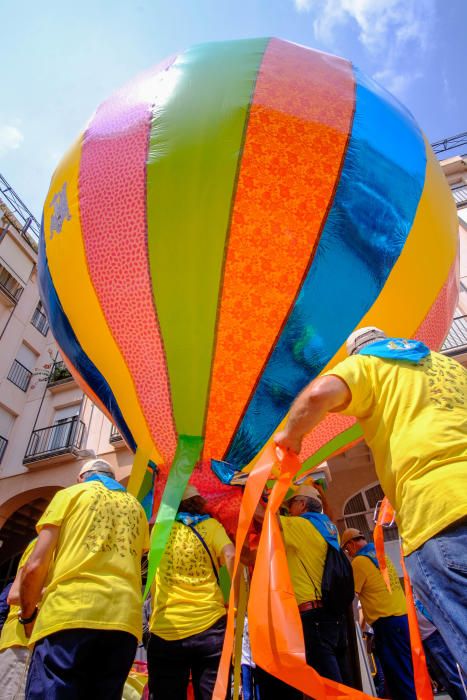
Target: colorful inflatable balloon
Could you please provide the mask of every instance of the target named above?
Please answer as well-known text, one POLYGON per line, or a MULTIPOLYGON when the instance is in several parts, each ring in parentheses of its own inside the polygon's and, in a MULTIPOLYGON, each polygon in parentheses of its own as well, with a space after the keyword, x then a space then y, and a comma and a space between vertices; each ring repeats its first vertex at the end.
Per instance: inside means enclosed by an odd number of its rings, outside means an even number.
MULTIPOLYGON (((161 469, 161 485, 168 479, 159 523, 172 512, 196 464, 193 480, 220 497, 224 516, 238 511, 241 490, 221 483, 214 473, 249 471, 265 445, 286 416, 292 400, 309 381, 343 358, 345 338, 359 325, 375 325, 396 336, 419 337, 435 348, 442 343, 450 324, 457 294, 457 221, 450 191, 435 157, 410 113, 393 97, 345 60, 277 39, 252 39, 198 45, 147 71, 102 104, 55 171, 45 204, 40 252, 40 286, 51 326, 64 358, 86 393, 108 413, 137 457, 129 487, 138 494, 149 459, 161 469)), ((333 416, 306 440, 302 456, 305 471, 362 436, 350 419, 333 416)))

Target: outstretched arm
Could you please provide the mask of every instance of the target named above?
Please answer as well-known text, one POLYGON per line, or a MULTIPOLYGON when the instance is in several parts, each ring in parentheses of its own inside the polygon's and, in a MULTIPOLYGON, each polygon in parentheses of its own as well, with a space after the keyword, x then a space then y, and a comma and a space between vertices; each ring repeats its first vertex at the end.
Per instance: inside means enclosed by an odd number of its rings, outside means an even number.
POLYGON ((349 403, 351 399, 351 393, 346 383, 336 375, 327 375, 311 382, 296 399, 292 405, 287 423, 284 430, 277 433, 274 437, 275 444, 284 449, 299 453, 304 436, 308 433, 325 417, 328 412, 334 412, 344 409, 349 403))

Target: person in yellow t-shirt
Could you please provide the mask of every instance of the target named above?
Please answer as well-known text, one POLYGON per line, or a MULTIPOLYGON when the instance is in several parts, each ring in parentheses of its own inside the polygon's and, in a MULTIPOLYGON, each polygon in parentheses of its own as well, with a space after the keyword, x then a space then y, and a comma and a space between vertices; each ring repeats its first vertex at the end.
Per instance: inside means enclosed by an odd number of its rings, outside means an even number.
POLYGON ((342 535, 341 546, 351 558, 356 593, 360 600, 365 621, 373 628, 376 654, 381 663, 388 688, 392 697, 402 700, 417 700, 414 681, 406 603, 405 596, 395 568, 390 559, 386 557, 387 566, 391 588, 389 592, 379 568, 373 543, 369 543, 361 532, 354 528, 347 528, 342 535))
POLYGON ((225 634, 226 616, 223 596, 218 583, 218 567, 223 563, 232 576, 235 552, 234 547, 221 524, 205 512, 206 503, 194 486, 189 484, 184 492, 169 540, 156 575, 153 593, 148 655, 149 688, 151 700, 186 700, 189 677, 191 673, 195 696, 199 700, 210 700, 213 692, 225 634))
MULTIPOLYGON (((347 627, 344 613, 331 612, 323 606, 321 585, 330 540, 339 549, 337 528, 323 511, 323 504, 320 492, 310 484, 301 484, 296 491, 285 503, 289 514, 280 516, 280 525, 284 541, 289 572, 302 623, 305 646, 306 660, 320 675, 340 683, 350 685, 352 680, 347 657, 347 627)), ((257 676, 261 697, 285 700, 301 700, 304 694, 276 678, 257 666, 257 676)), ((264 516, 264 507, 260 503, 255 514, 255 519, 261 523, 264 516)))
POLYGON ((25 635, 23 626, 18 622, 19 604, 19 589, 23 568, 36 542, 36 537, 26 548, 19 562, 16 576, 8 593, 7 601, 10 607, 9 611, 0 635, 0 667, 1 689, 0 696, 5 700, 13 700, 17 698, 24 697, 29 657, 28 641, 25 635))
POLYGON ((34 645, 27 681, 26 696, 29 700, 65 697, 120 699, 125 681, 134 659, 137 643, 142 631, 141 556, 149 547, 148 525, 143 508, 115 479, 115 474, 110 464, 99 459, 87 462, 81 470, 78 484, 60 491, 55 495, 37 524, 38 540, 22 572, 20 588, 20 621, 24 626, 30 645, 34 645), (37 605, 43 587, 44 591, 39 611, 37 605))
POLYGON ((395 509, 407 567, 417 596, 430 611, 435 624, 460 666, 467 672, 467 617, 465 613, 465 594, 467 581, 467 370, 451 358, 429 350, 423 343, 409 339, 389 338, 380 329, 369 327, 354 332, 347 341, 348 358, 308 385, 293 403, 285 429, 274 437, 277 446, 299 453, 304 435, 314 428, 329 412, 340 412, 357 418, 363 430, 363 435, 373 454, 377 474, 383 489, 395 509))

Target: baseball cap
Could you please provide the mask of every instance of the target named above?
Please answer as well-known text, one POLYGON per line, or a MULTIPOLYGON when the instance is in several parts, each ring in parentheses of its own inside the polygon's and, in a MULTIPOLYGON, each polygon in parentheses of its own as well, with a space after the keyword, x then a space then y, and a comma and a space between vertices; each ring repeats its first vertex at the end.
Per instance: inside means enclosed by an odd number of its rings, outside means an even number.
POLYGON ((370 326, 358 329, 349 336, 346 342, 346 347, 348 355, 353 355, 359 350, 368 345, 369 345, 377 340, 387 337, 386 333, 377 327, 370 326))
POLYGON ((190 484, 188 484, 183 494, 181 499, 182 501, 187 500, 196 496, 200 496, 200 494, 198 490, 194 485, 190 484))
POLYGON ((321 501, 321 496, 318 490, 314 487, 308 484, 301 484, 297 490, 288 498, 286 502, 290 501, 293 498, 300 496, 311 498, 321 501))
POLYGON ((362 538, 366 539, 362 532, 355 528, 347 528, 342 535, 340 542, 342 548, 344 548, 349 541, 356 539, 362 538))
POLYGON ((113 467, 106 461, 98 458, 99 459, 91 459, 84 463, 79 473, 79 477, 80 476, 87 472, 100 472, 105 473, 115 479, 115 471, 113 467))

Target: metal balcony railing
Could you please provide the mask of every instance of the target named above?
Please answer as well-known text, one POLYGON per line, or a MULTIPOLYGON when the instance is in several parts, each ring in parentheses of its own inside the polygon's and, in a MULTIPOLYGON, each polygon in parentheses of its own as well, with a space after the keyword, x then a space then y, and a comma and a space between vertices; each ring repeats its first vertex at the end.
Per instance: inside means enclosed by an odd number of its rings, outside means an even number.
POLYGON ((6 449, 8 442, 8 440, 2 436, 0 436, 0 464, 1 462, 6 449))
POLYGON ((46 386, 51 386, 60 383, 65 383, 74 379, 63 361, 56 361, 53 366, 46 386))
POLYGON ((452 193, 458 209, 467 206, 467 185, 460 185, 462 186, 452 188, 452 193))
POLYGON ((32 372, 17 360, 14 361, 7 377, 10 381, 23 391, 26 392, 28 388, 32 374, 32 372))
POLYGON ((33 315, 31 320, 31 324, 44 336, 46 336, 49 328, 49 324, 45 315, 40 309, 36 308, 33 315))
POLYGON ((122 443, 123 439, 120 433, 117 428, 113 425, 112 424, 111 428, 109 440, 110 443, 122 443))
POLYGON ((442 351, 446 354, 451 355, 458 353, 463 348, 467 349, 467 317, 466 315, 454 318, 448 335, 442 347, 442 351))
POLYGON ((73 417, 48 427, 34 430, 31 435, 24 458, 23 462, 28 463, 68 453, 74 454, 80 450, 85 427, 84 423, 77 417, 73 417))
POLYGON ((1 264, 0 267, 0 288, 3 293, 15 304, 19 301, 23 291, 23 287, 17 281, 1 264))

